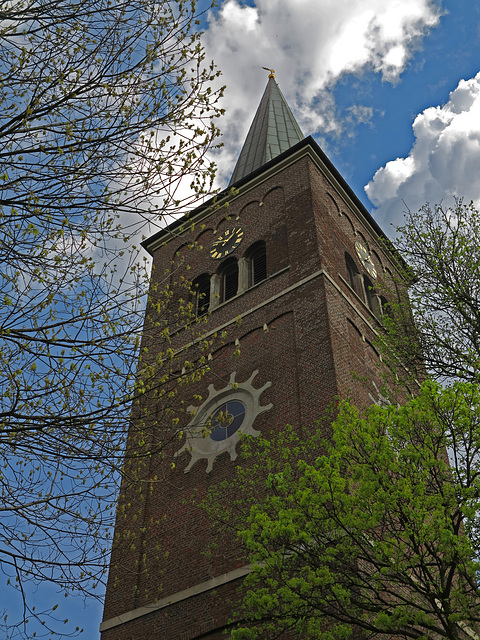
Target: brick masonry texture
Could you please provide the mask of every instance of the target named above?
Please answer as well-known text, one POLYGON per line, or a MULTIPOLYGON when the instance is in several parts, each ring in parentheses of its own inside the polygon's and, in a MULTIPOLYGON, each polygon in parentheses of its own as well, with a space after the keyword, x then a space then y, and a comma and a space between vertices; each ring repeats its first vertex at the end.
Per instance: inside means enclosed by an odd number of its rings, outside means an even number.
MULTIPOLYGON (((208 256, 212 241, 226 229, 241 225, 246 233, 234 256, 237 260, 248 254, 248 248, 261 239, 266 243, 268 279, 216 308, 199 328, 179 330, 172 338, 176 350, 191 342, 194 331, 208 332, 227 324, 226 337, 212 337, 210 369, 201 380, 180 390, 178 398, 187 408, 196 393, 205 398, 208 385, 212 382, 217 390, 226 386, 232 371, 237 371, 237 382, 246 381, 254 370, 260 371, 253 383, 257 389, 269 381, 273 384, 262 394, 261 405, 272 403, 273 408, 257 417, 253 427, 264 435, 281 430, 288 423, 307 435, 338 396, 350 396, 359 406, 370 402, 382 385, 380 359, 374 345, 375 333, 381 327, 375 315, 350 287, 345 260, 346 251, 355 261, 361 274, 365 271, 356 256, 354 244, 357 239, 369 248, 381 282, 396 272, 393 258, 361 214, 310 157, 305 156, 231 199, 228 209, 215 210, 202 224, 178 233, 155 251, 151 286, 161 289, 167 276, 175 298, 186 295, 176 284, 182 275, 191 281, 201 274, 215 275, 221 264, 208 256), (238 324, 231 321, 255 307, 238 324)), ((212 473, 206 474, 206 460, 199 460, 187 475, 183 472, 191 457, 184 452, 171 470, 173 455, 183 444, 161 432, 165 442, 162 454, 152 458, 145 467, 145 486, 122 487, 105 607, 104 621, 221 575, 246 564, 236 545, 233 531, 220 530, 197 505, 210 487, 233 477, 236 465, 225 452, 215 460, 212 473)), ((102 640, 221 638, 241 581, 236 581, 103 632, 102 640)), ((147 318, 144 343, 152 357, 162 347, 162 338, 147 318)), ((144 411, 162 412, 145 398, 144 406, 135 408, 133 420, 144 411)), ((236 497, 225 490, 224 501, 232 501, 236 497)), ((188 422, 187 413, 179 414, 182 425, 188 422)), ((154 310, 146 315, 154 319, 154 310)), ((323 426, 328 437, 328 424, 323 426)))

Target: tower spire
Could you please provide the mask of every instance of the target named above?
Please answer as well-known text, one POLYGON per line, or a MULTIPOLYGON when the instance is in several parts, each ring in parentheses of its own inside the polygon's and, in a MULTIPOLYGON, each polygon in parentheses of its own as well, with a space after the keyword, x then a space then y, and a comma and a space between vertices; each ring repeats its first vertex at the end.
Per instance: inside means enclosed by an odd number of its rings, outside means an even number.
POLYGON ((304 136, 276 82, 273 69, 264 68, 270 72, 268 82, 232 175, 229 186, 234 184, 244 177, 262 166, 302 140, 304 136))

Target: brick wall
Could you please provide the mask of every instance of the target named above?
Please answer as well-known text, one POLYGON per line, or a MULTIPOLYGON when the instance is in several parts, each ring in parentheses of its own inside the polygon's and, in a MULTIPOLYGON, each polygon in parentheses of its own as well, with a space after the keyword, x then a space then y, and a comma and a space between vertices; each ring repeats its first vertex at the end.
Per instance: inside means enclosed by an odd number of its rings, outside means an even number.
MULTIPOLYGON (((176 350, 192 340, 196 331, 210 333, 217 327, 225 327, 226 335, 210 335, 209 370, 201 380, 182 389, 176 401, 187 407, 196 393, 204 398, 209 384, 213 384, 217 390, 227 385, 231 371, 237 371, 237 382, 246 381, 254 370, 260 370, 253 384, 257 389, 269 381, 273 385, 262 394, 261 404, 273 403, 273 409, 258 416, 253 427, 263 434, 282 429, 288 422, 308 434, 314 423, 339 395, 350 395, 358 404, 369 403, 382 384, 380 359, 374 345, 375 333, 381 327, 374 314, 349 286, 344 253, 349 253, 363 271, 353 247, 356 239, 369 247, 381 281, 387 267, 392 274, 396 268, 369 224, 310 158, 306 156, 231 200, 228 209, 220 208, 201 222, 171 238, 155 252, 151 286, 161 289, 166 278, 177 297, 186 295, 176 283, 182 275, 191 281, 201 273, 215 274, 220 264, 209 257, 209 246, 224 229, 240 225, 246 230, 243 241, 233 255, 239 260, 258 239, 266 242, 268 279, 215 309, 205 323, 193 330, 179 330, 171 339, 176 350), (241 323, 231 322, 243 314, 241 323)), ((145 483, 122 491, 104 615, 105 620, 141 607, 245 565, 235 543, 233 531, 221 530, 195 504, 205 495, 210 486, 232 477, 236 466, 225 452, 215 460, 212 473, 206 474, 206 460, 199 460, 187 475, 183 472, 191 457, 185 451, 170 468, 181 442, 170 437, 175 431, 161 415, 161 402, 147 398, 134 410, 134 422, 146 411, 161 423, 157 436, 165 443, 161 451, 144 463, 145 483)), ((136 619, 104 632, 103 640, 127 640, 163 638, 221 638, 220 629, 228 619, 236 587, 232 583, 136 619)), ((149 310, 143 346, 148 346, 147 360, 164 348, 158 327, 154 327, 155 311, 149 310)), ((188 415, 179 411, 180 424, 187 424, 188 415)), ((225 490, 224 501, 235 498, 225 490)))

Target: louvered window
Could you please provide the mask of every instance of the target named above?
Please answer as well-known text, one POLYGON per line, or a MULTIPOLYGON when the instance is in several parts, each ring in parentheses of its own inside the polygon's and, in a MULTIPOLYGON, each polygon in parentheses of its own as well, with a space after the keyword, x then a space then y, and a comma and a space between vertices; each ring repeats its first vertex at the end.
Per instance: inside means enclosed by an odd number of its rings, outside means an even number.
POLYGON ((238 265, 236 261, 229 264, 223 271, 223 301, 226 301, 236 296, 238 289, 238 265))
POLYGON ((364 287, 365 288, 366 300, 367 305, 374 314, 379 318, 380 316, 380 310, 377 295, 370 279, 365 275, 363 275, 364 287))
POLYGON ((192 284, 192 289, 195 296, 195 310, 197 317, 203 316, 208 312, 210 304, 210 278, 208 274, 203 274, 196 279, 192 284))
POLYGON ((261 247, 253 254, 251 259, 252 277, 252 286, 257 284, 262 281, 266 279, 267 275, 267 271, 266 252, 265 247, 261 247))
POLYGON ((345 253, 345 259, 348 277, 348 281, 351 287, 359 297, 363 299, 360 276, 357 266, 352 257, 347 253, 345 253))

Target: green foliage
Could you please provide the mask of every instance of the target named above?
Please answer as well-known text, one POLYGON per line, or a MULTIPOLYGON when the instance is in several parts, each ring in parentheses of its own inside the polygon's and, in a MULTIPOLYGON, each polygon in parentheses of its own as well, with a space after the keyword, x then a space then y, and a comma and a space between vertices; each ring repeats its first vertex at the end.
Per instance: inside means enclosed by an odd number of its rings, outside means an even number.
POLYGON ((326 442, 316 435, 305 443, 291 429, 272 442, 251 442, 247 463, 250 471, 238 473, 236 496, 249 495, 247 500, 215 513, 215 517, 234 523, 254 567, 245 582, 244 599, 236 618, 242 621, 232 635, 233 639, 275 638, 288 629, 297 637, 327 640, 356 637, 365 632, 365 637, 440 638, 466 638, 470 632, 478 633, 480 621, 480 593, 477 581, 480 552, 479 526, 480 474, 480 393, 477 386, 461 382, 444 390, 429 380, 404 406, 373 406, 361 412, 346 401, 340 402, 332 428, 332 439, 326 442), (453 463, 448 463, 447 450, 453 463))
POLYGON ((387 294, 393 314, 391 319, 385 318, 388 331, 383 350, 391 365, 403 376, 407 368, 412 375, 422 378, 426 368, 431 375, 438 379, 456 379, 471 381, 478 380, 480 357, 480 250, 478 240, 480 236, 480 213, 471 203, 467 205, 459 198, 453 208, 426 205, 417 212, 408 214, 404 226, 398 229, 397 247, 408 264, 406 276, 411 283, 409 291, 411 310, 404 302, 394 303, 396 296, 387 294), (412 310, 415 323, 412 322, 412 310))
MULTIPOLYGON (((217 100, 221 92, 211 88, 219 73, 204 61, 195 2, 139 0, 21 0, 3 4, 0 13, 0 255, 0 391, 3 401, 0 410, 0 564, 3 573, 24 598, 24 620, 37 616, 23 590, 27 582, 53 581, 64 593, 71 590, 91 592, 105 574, 117 491, 132 400, 149 393, 159 407, 138 423, 137 441, 150 443, 149 456, 162 450, 161 439, 151 431, 173 423, 176 388, 190 379, 203 367, 201 353, 180 371, 173 371, 170 331, 192 321, 192 304, 174 305, 171 287, 181 287, 188 301, 189 285, 174 267, 151 287, 149 328, 160 336, 154 353, 147 354, 149 340, 143 340, 140 375, 136 373, 147 294, 147 277, 134 243, 146 223, 159 224, 165 214, 176 212, 210 189, 214 169, 204 158, 216 135, 217 100), (178 189, 185 178, 193 193, 182 200, 178 189)), ((17 621, 9 617, 5 624, 13 636, 17 621)), ((17 630, 32 637, 26 626, 17 630)), ((136 455, 147 456, 145 447, 136 455)))

